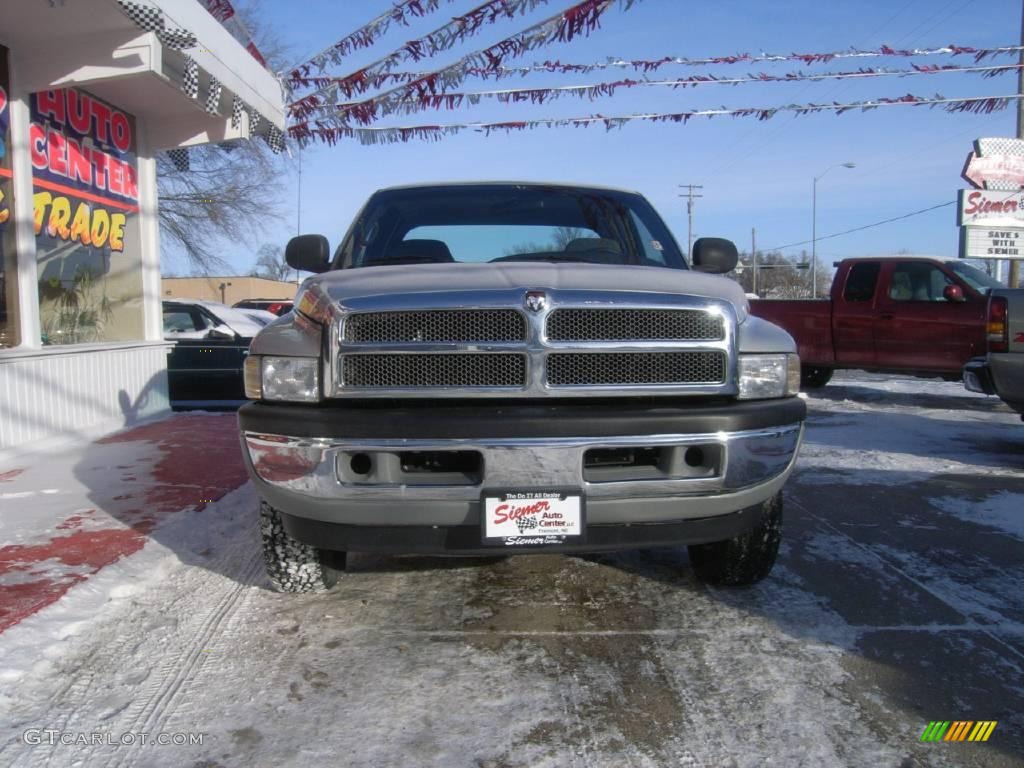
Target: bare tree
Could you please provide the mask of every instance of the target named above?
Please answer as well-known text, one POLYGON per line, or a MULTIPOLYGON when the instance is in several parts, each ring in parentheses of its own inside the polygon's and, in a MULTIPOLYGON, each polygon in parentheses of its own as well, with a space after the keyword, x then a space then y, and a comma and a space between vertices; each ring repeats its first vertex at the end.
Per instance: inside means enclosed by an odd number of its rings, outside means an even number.
MULTIPOLYGON (((810 298, 812 294, 811 289, 811 278, 808 255, 804 253, 799 257, 787 257, 778 252, 757 252, 758 269, 756 294, 761 298, 776 299, 810 298)), ((754 293, 754 276, 753 263, 749 252, 741 252, 738 269, 728 275, 741 284, 746 293, 754 293)), ((818 296, 827 296, 830 283, 830 270, 825 270, 819 262, 818 277, 818 296)))
POLYGON ((587 230, 573 227, 563 226, 557 229, 552 235, 552 239, 554 243, 554 250, 564 251, 571 241, 582 238, 593 237, 595 234, 587 230))
POLYGON ((573 227, 561 226, 552 232, 548 243, 525 242, 503 250, 504 256, 532 253, 557 252, 564 251, 569 243, 578 238, 593 237, 594 233, 587 230, 573 227))
POLYGON ((265 242, 258 250, 254 267, 250 274, 256 277, 280 281, 287 281, 294 272, 286 262, 281 248, 265 242))
MULTIPOLYGON (((158 217, 164 241, 181 252, 194 272, 207 273, 223 270, 229 266, 218 253, 225 244, 253 243, 253 236, 263 231, 268 223, 281 219, 279 178, 289 169, 288 157, 273 155, 262 139, 254 138, 250 140, 189 149, 189 170, 178 169, 163 152, 157 156, 158 190, 159 194, 158 217)), ((285 69, 287 52, 277 36, 261 22, 257 2, 246 2, 237 9, 269 66, 276 71, 285 69)))

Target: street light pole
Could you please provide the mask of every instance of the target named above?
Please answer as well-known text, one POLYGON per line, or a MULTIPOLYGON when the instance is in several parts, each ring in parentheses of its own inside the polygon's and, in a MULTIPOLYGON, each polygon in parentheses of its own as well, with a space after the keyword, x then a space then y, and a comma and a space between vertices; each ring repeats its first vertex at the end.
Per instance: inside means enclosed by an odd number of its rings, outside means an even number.
POLYGON ((758 291, 758 261, 756 247, 756 228, 752 228, 751 233, 752 250, 751 251, 753 272, 752 285, 752 292, 757 295, 758 291))
POLYGON ((811 266, 812 298, 817 298, 817 293, 816 270, 817 266, 816 245, 816 192, 818 180, 823 177, 831 170, 837 167, 842 167, 851 169, 857 166, 852 162, 843 162, 829 167, 813 178, 812 189, 812 255, 811 266))

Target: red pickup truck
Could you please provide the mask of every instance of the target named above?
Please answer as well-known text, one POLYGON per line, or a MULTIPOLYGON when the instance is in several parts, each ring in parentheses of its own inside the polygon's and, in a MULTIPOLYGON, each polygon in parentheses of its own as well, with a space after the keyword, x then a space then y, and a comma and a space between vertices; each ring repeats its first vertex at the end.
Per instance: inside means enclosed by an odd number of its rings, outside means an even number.
POLYGON ((966 361, 985 354, 989 290, 1004 286, 980 270, 961 260, 899 256, 880 258, 851 258, 839 262, 829 300, 751 300, 751 313, 786 329, 795 338, 802 363, 802 384, 806 389, 825 386, 836 369, 857 369, 942 377, 959 380, 966 361))

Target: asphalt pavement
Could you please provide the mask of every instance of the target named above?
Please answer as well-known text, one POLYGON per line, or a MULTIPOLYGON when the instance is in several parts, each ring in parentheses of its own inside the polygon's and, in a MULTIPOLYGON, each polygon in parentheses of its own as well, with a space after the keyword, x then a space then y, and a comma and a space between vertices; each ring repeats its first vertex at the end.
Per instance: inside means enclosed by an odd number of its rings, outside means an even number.
MULTIPOLYGON (((252 487, 220 483, 219 498, 145 526, 146 545, 96 570, 0 634, 0 763, 5 765, 288 766, 292 765, 517 767, 522 766, 1021 766, 1024 754, 1024 424, 995 399, 969 394, 955 383, 846 374, 809 398, 810 416, 799 468, 785 491, 784 545, 769 579, 749 589, 711 589, 695 581, 683 548, 584 557, 542 556, 466 559, 353 555, 341 586, 321 595, 283 595, 269 592, 260 563, 252 487), (202 745, 27 744, 26 731, 47 728, 70 734, 201 733, 202 745), (987 742, 921 741, 931 721, 996 721, 987 742)), ((205 430, 175 428, 174 448, 196 456, 188 474, 197 489, 227 448, 233 423, 223 416, 190 415, 179 419, 211 420, 205 430)))

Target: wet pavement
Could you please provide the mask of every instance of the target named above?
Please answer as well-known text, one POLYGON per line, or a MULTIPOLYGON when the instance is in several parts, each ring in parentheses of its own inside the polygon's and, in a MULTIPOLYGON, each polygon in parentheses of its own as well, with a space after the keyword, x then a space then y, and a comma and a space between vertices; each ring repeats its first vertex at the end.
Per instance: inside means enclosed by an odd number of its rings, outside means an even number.
POLYGON ((850 374, 811 397, 807 437, 798 470, 786 489, 784 541, 778 565, 767 580, 749 589, 711 589, 695 581, 684 547, 585 557, 537 556, 461 559, 352 555, 342 585, 326 595, 281 595, 268 591, 259 558, 252 489, 248 486, 154 528, 147 548, 91 577, 92 596, 78 585, 58 602, 0 636, 0 762, 6 765, 289 766, 319 762, 355 766, 882 766, 1024 766, 1024 424, 995 400, 967 393, 956 385, 850 374), (35 726, 71 731, 203 733, 203 745, 151 747, 137 745, 27 746, 21 733, 35 726), (921 742, 921 735, 930 721, 998 721, 988 742, 921 742))

